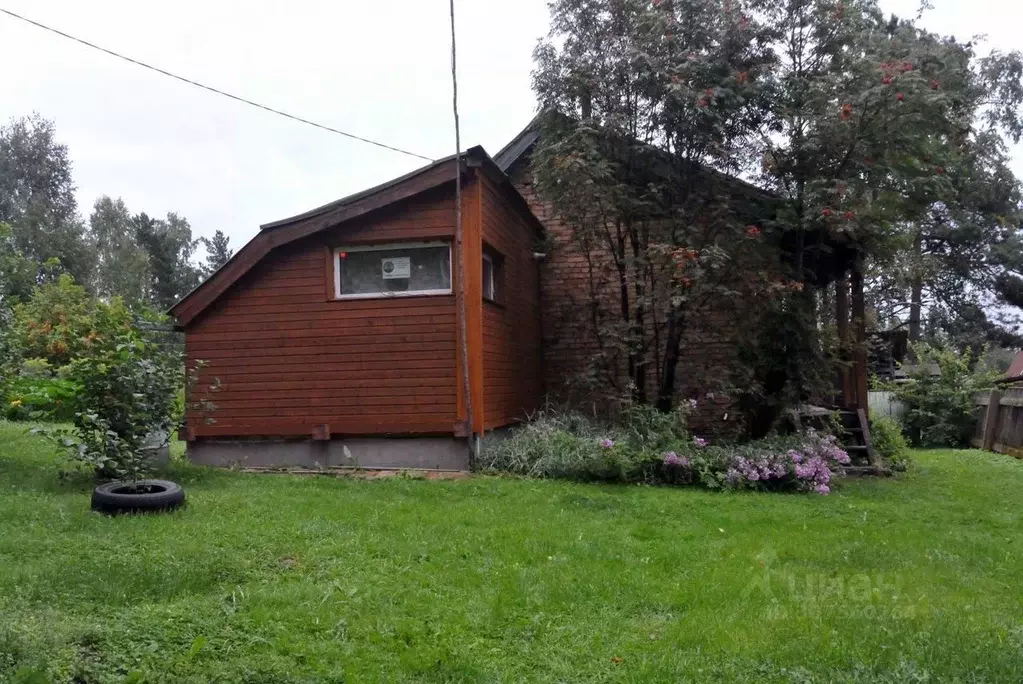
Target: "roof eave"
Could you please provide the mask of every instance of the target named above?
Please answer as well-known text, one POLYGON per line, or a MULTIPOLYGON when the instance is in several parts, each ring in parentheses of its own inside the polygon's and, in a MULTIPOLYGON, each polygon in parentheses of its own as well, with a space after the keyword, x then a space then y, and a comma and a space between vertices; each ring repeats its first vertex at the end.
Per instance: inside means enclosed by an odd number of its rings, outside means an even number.
POLYGON ((474 161, 490 166, 506 179, 482 147, 476 146, 459 155, 452 155, 387 182, 295 216, 263 225, 258 233, 218 270, 174 305, 169 312, 176 320, 179 326, 187 326, 220 297, 235 283, 274 249, 416 195, 455 180, 455 162, 464 170, 474 161), (450 176, 444 166, 451 166, 450 176))

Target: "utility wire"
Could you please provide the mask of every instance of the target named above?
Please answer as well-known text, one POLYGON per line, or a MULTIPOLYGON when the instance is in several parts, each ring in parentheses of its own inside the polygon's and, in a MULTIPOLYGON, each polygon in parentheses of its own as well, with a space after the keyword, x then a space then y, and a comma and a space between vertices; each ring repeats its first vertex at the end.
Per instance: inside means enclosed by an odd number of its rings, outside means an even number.
POLYGON ((6 9, 0 8, 1 13, 109 55, 185 83, 292 120, 302 123, 358 141, 403 154, 432 162, 432 158, 356 135, 302 118, 218 89, 175 74, 92 43, 33 20, 6 9))

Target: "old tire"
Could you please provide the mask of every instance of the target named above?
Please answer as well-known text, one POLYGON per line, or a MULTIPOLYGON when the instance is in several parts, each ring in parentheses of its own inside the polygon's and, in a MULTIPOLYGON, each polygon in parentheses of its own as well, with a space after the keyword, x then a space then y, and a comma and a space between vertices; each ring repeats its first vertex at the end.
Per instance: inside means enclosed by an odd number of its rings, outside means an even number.
POLYGON ((134 483, 116 481, 97 486, 92 495, 92 510, 108 514, 137 513, 165 511, 180 507, 184 502, 185 496, 181 487, 176 483, 164 480, 142 480, 134 483))

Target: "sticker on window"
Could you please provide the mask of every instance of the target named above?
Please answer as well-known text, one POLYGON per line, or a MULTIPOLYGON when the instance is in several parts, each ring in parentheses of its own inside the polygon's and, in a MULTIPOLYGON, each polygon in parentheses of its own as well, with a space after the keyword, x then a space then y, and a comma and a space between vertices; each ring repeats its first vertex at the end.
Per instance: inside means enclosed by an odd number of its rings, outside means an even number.
POLYGON ((410 257, 391 257, 382 259, 382 276, 384 280, 393 279, 409 279, 411 275, 411 268, 410 257))

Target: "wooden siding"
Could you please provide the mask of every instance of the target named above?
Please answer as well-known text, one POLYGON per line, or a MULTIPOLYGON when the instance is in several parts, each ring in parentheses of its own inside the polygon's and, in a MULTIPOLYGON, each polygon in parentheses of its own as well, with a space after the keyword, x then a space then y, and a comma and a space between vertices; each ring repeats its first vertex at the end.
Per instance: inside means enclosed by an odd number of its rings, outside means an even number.
MULTIPOLYGON (((501 286, 497 302, 482 302, 483 400, 485 430, 489 430, 521 420, 537 408, 542 396, 539 278, 538 266, 533 257, 536 237, 532 223, 513 208, 499 188, 489 179, 483 178, 479 185, 482 237, 485 244, 500 254, 502 263, 501 286)), ((481 257, 475 261, 475 272, 482 273, 481 257)))
MULTIPOLYGON (((463 244, 460 256, 466 279, 464 291, 466 302, 465 306, 469 383, 473 416, 472 431, 478 433, 484 432, 484 383, 482 353, 482 278, 481 267, 482 255, 480 187, 481 180, 478 175, 463 190, 462 212, 463 244)), ((465 383, 461 352, 462 348, 460 343, 457 350, 457 390, 456 397, 459 422, 468 425, 464 393, 465 383)), ((456 291, 461 295, 462 289, 457 286, 459 273, 455 272, 456 291)), ((459 299, 457 316, 461 315, 462 307, 459 299)), ((456 332, 456 339, 460 341, 461 329, 456 332)))
POLYGON ((328 425, 330 434, 453 433, 457 419, 456 312, 454 295, 334 301, 332 248, 349 244, 452 238, 454 230, 454 209, 450 192, 434 192, 274 250, 186 328, 187 357, 207 361, 200 387, 217 377, 222 388, 214 397, 213 425, 207 425, 195 415, 188 421, 192 436, 311 436, 319 425, 328 425))

